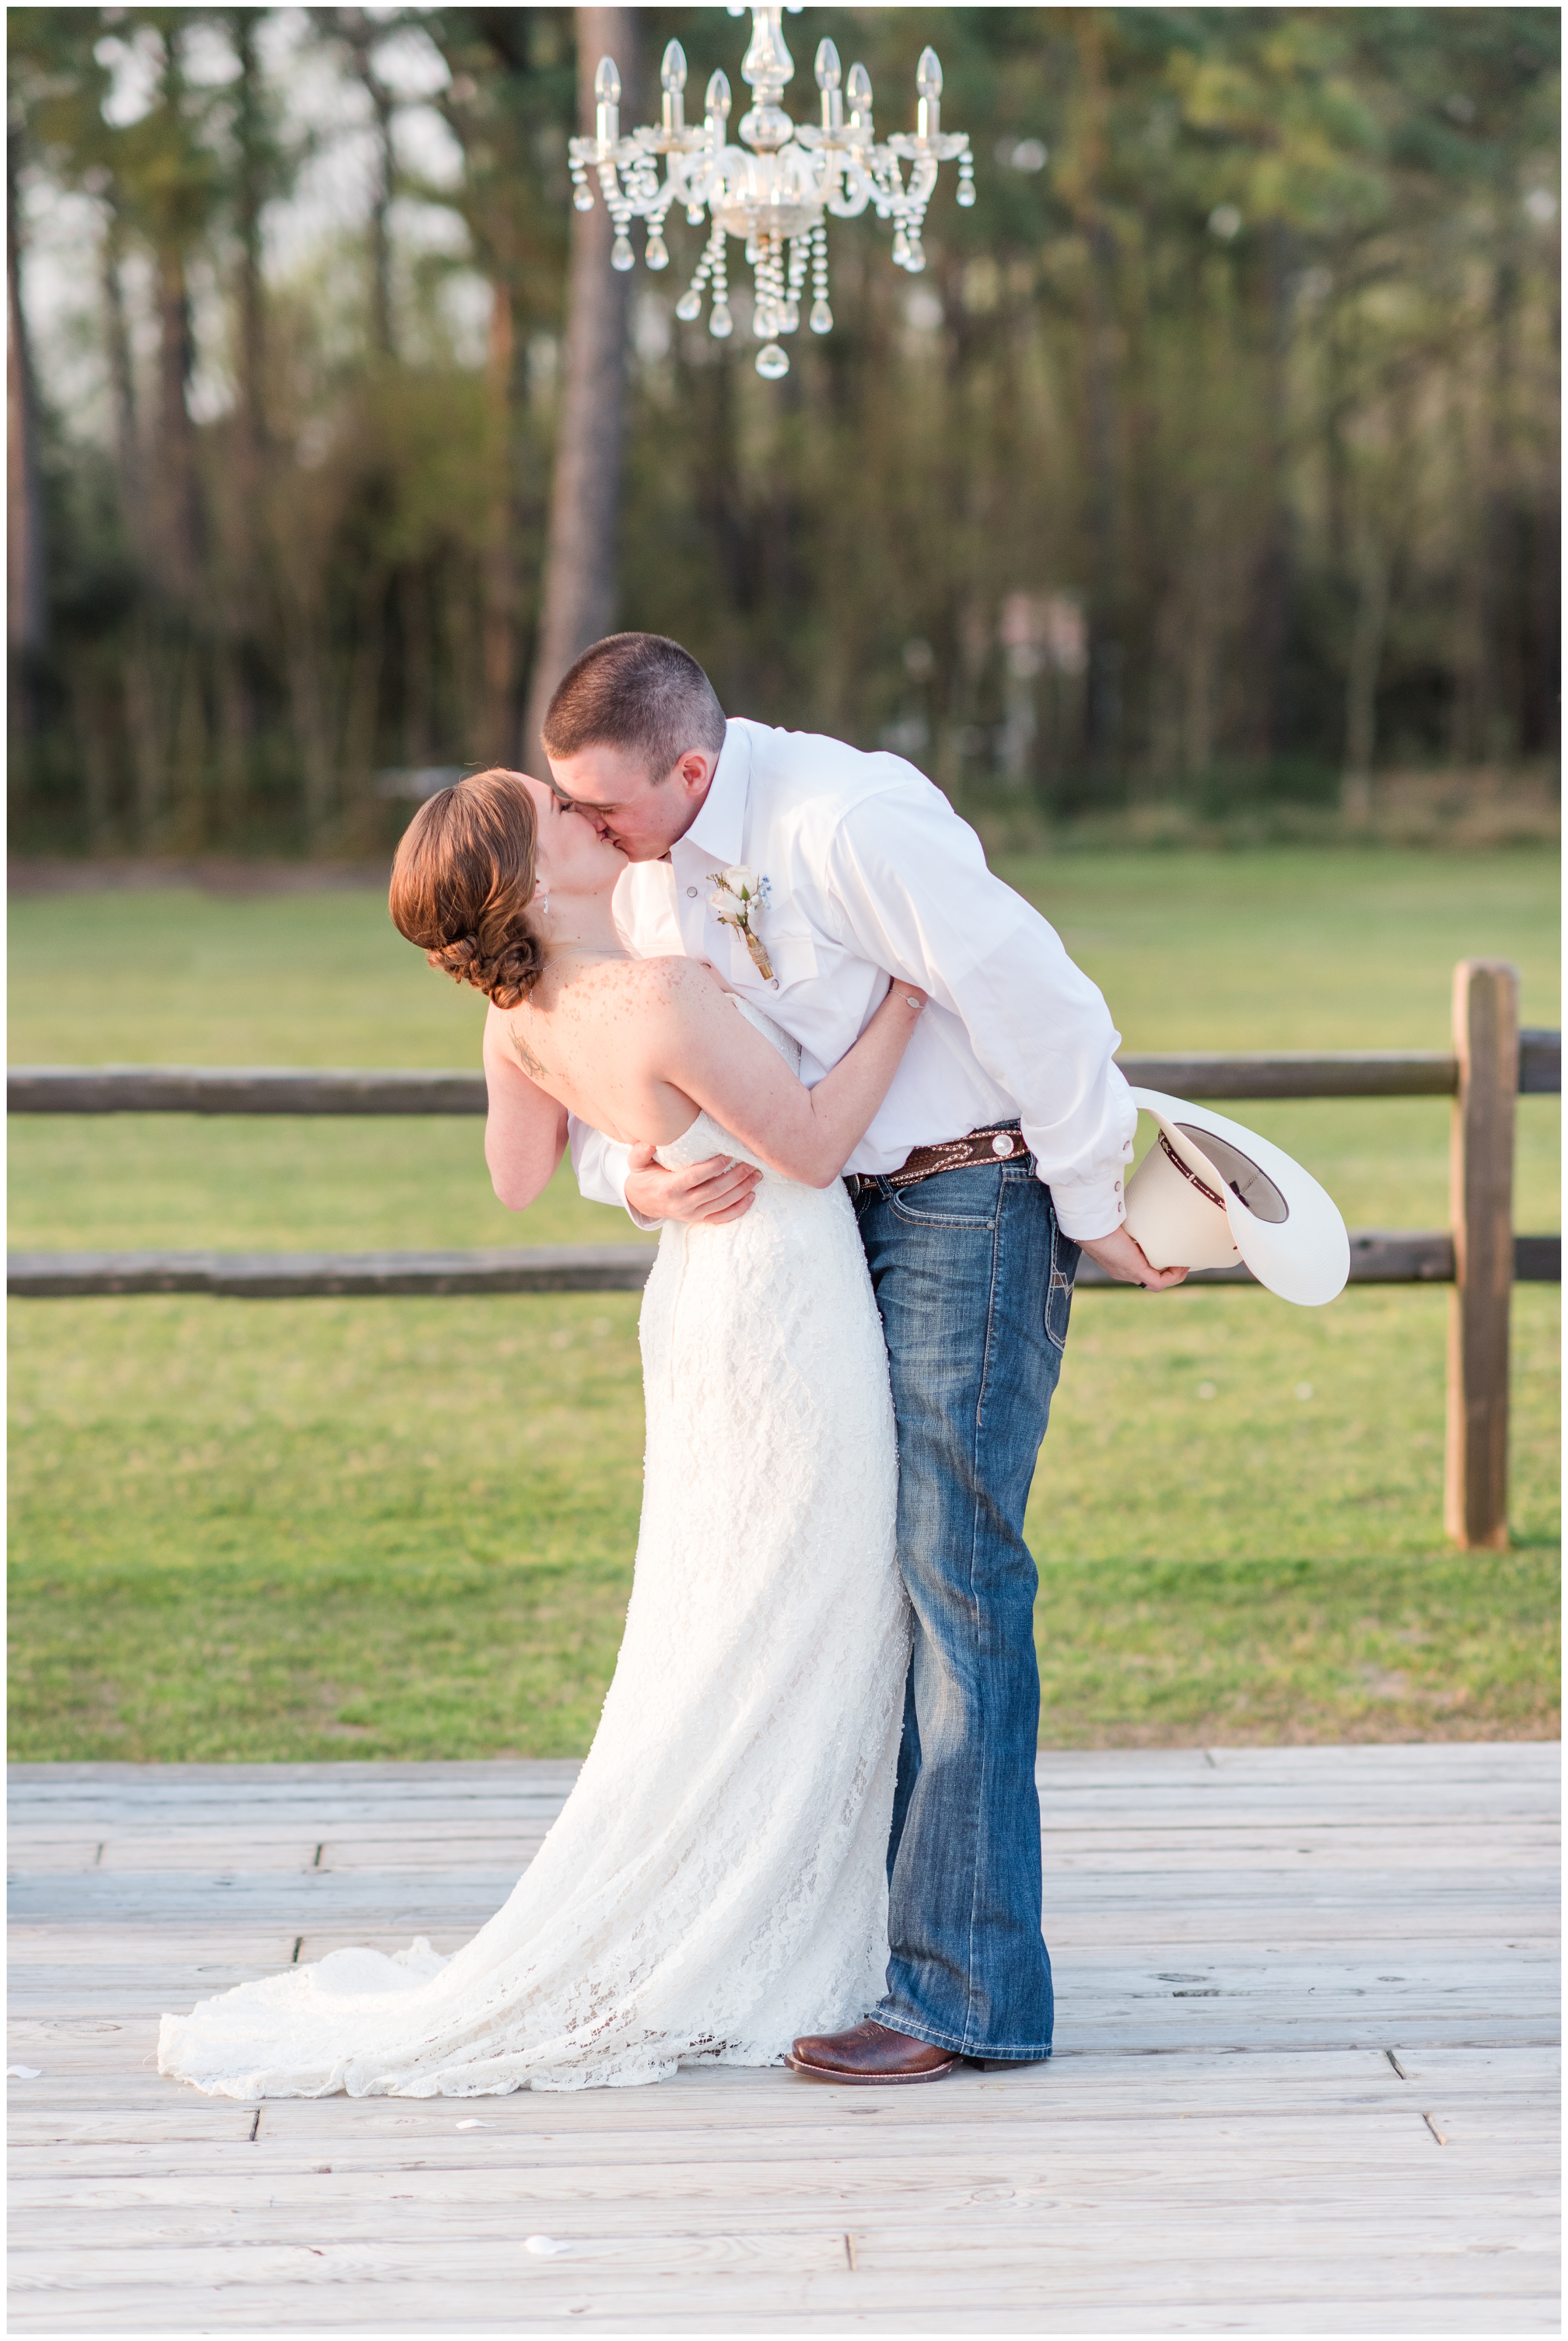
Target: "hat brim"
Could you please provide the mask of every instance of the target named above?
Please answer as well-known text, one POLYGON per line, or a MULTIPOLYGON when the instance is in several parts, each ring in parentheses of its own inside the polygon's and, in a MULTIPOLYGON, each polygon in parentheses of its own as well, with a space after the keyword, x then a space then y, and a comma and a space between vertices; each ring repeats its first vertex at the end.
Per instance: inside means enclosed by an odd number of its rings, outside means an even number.
POLYGON ((1138 1108, 1154 1118, 1173 1146, 1197 1173, 1213 1178, 1217 1165, 1188 1134, 1190 1131, 1210 1135, 1237 1151, 1272 1184, 1285 1208, 1283 1220, 1262 1218, 1223 1180, 1225 1210, 1242 1259, 1257 1280, 1279 1297, 1301 1307, 1321 1307, 1337 1297, 1348 1281, 1350 1260, 1348 1234, 1339 1209, 1320 1184, 1293 1158, 1253 1131, 1207 1109, 1162 1092, 1134 1087, 1130 1092, 1138 1108))

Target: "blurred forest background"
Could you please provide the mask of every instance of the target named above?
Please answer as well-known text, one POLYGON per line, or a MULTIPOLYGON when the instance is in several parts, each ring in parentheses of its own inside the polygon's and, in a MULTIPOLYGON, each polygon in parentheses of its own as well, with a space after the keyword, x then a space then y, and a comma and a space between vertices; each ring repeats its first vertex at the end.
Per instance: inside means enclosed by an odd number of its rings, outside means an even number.
MULTIPOLYGON (((980 201, 960 212, 945 173, 918 279, 894 269, 874 218, 831 226, 835 332, 796 337, 785 382, 757 379, 744 294, 727 344, 674 315, 701 242, 673 215, 671 270, 631 279, 614 619, 678 635, 703 659, 729 710, 900 749, 975 815, 1158 829, 1168 814, 1365 821, 1381 772, 1429 772, 1500 799, 1543 788, 1558 748, 1559 12, 1549 7, 1152 9, 809 9, 786 18, 797 119, 812 115, 811 54, 824 33, 871 68, 882 134, 913 118, 914 57, 930 39, 944 64, 944 124, 972 134, 980 201)), ((8 11, 12 779, 15 842, 33 853, 370 855, 402 828, 414 772, 522 755, 543 611, 551 472, 561 412, 580 15, 569 9, 85 7, 8 11)), ((637 10, 622 119, 650 119, 665 39, 685 45, 694 95, 718 64, 737 82, 745 29, 722 9, 637 10)))

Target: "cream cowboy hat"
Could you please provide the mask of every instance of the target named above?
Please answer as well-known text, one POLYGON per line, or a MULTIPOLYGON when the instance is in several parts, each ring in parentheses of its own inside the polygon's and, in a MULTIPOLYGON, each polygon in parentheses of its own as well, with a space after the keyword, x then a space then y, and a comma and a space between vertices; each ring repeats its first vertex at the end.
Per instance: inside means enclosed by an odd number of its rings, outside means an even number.
POLYGON ((1348 1237, 1341 1213, 1324 1190, 1293 1160, 1254 1132, 1206 1109, 1160 1092, 1134 1087, 1133 1100, 1158 1123, 1156 1139, 1126 1187, 1126 1225, 1154 1267, 1219 1268, 1243 1261, 1258 1281, 1284 1300, 1302 1306, 1322 1306, 1335 1298, 1347 1283, 1350 1261, 1348 1237))

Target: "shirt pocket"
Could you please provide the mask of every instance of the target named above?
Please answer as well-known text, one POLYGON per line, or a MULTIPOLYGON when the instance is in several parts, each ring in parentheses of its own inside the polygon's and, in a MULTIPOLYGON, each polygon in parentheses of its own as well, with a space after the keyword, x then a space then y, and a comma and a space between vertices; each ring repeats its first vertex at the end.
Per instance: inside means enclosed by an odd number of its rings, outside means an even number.
POLYGON ((768 991, 782 992, 815 979, 819 969, 815 940, 807 931, 777 928, 765 918, 759 925, 758 937, 774 974, 771 982, 761 976, 743 934, 731 929, 731 980, 738 988, 754 989, 760 981, 768 991))

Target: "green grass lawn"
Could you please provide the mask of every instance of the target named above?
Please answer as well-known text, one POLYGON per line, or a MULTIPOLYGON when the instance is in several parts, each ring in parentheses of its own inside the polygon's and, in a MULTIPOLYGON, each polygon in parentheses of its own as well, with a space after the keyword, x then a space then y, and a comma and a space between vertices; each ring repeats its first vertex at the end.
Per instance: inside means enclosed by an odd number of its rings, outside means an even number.
MULTIPOLYGON (((165 1758, 576 1753, 588 1742, 618 1640, 636 1526, 642 1430, 632 1295, 247 1304, 174 1299, 13 1304, 12 1749, 19 1757, 165 1758)), ((1513 1548, 1506 1556, 1454 1556, 1441 1538, 1444 1293, 1363 1290, 1311 1313, 1243 1290, 1083 1294, 1028 1523, 1042 1573, 1043 1738, 1053 1744, 1544 1735, 1556 1729, 1556 1292, 1536 1287, 1515 1296, 1513 1548)), ((1280 854, 1075 856, 1009 866, 1107 992, 1129 1047, 1444 1045, 1451 964, 1462 954, 1509 956, 1523 969, 1526 1021, 1556 1022, 1556 870, 1545 855, 1280 854)), ((13 904, 13 1062, 474 1063, 483 1003, 429 973, 368 893, 216 899, 175 892, 34 899, 13 904)), ((18 1121, 12 1128, 12 1242, 40 1247, 166 1244, 270 1248, 627 1240, 629 1224, 557 1185, 521 1219, 489 1196, 477 1121, 295 1122, 135 1118, 18 1121)), ((1445 1103, 1403 1101, 1240 1109, 1324 1178, 1353 1224, 1436 1226, 1445 1218, 1445 1103)), ((1518 1223, 1556 1226, 1556 1101, 1523 1102, 1518 1223)))

